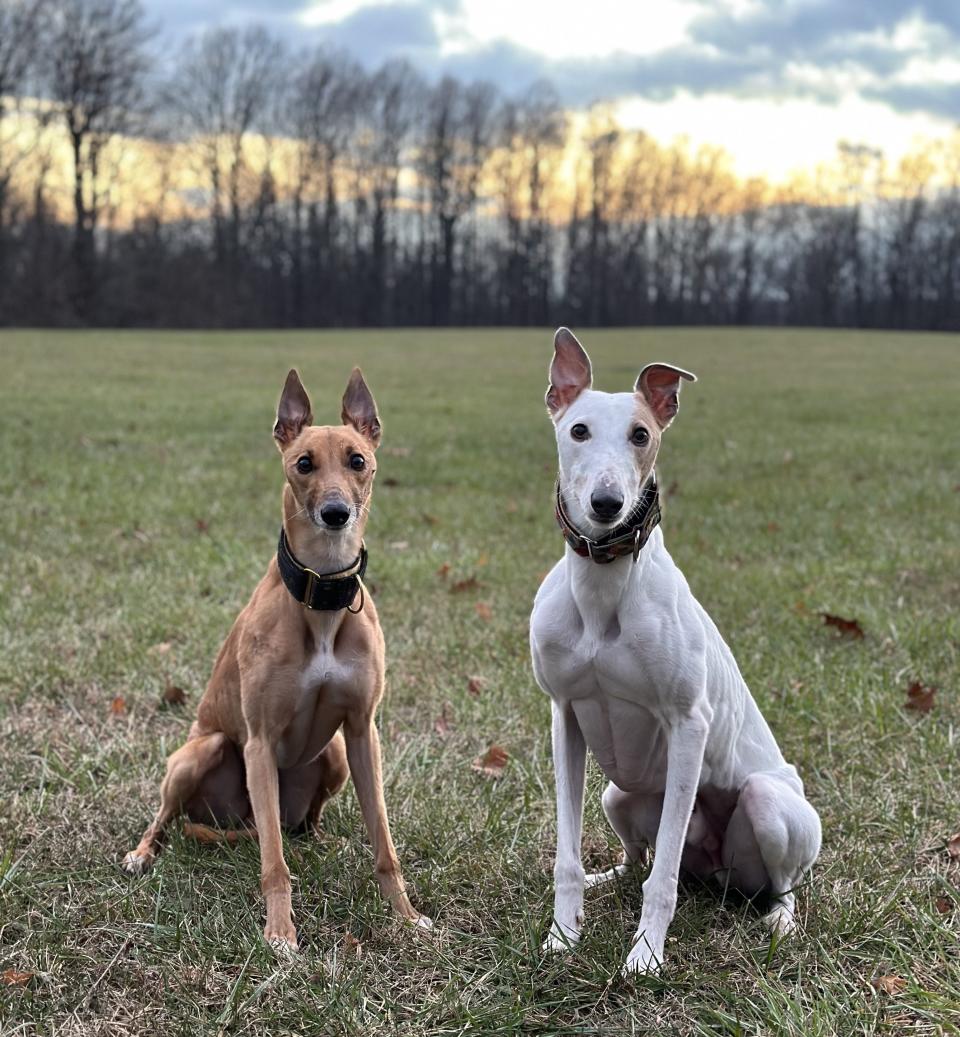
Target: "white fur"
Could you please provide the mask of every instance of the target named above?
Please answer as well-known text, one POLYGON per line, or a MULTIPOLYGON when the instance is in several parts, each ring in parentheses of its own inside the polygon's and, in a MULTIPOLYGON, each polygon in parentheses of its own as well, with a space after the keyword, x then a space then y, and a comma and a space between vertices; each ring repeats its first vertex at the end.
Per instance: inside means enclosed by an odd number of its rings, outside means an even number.
MULTIPOLYGON (((531 649, 535 679, 553 703, 553 745, 557 800, 557 842, 554 921, 544 947, 555 951, 576 944, 582 928, 584 886, 615 877, 616 870, 587 878, 581 863, 581 832, 586 751, 588 746, 610 783, 604 797, 604 811, 623 843, 626 863, 640 859, 647 845, 655 847, 654 864, 643 886, 643 909, 624 972, 647 973, 661 967, 667 928, 674 914, 680 863, 752 895, 766 889, 775 901, 767 922, 778 935, 794 928, 793 888, 817 858, 821 836, 818 815, 806 801, 797 771, 784 759, 727 646, 671 558, 658 527, 634 563, 630 555, 599 565, 567 549, 538 591, 531 620, 531 649), (715 809, 719 802, 732 812, 718 831, 715 809), (712 852, 723 868, 707 867, 702 860, 712 852)), ((607 394, 586 389, 555 418, 560 454, 561 486, 570 519, 588 536, 598 537, 605 529, 590 518, 590 495, 600 486, 621 490, 629 510, 654 462, 661 429, 650 429, 655 440, 644 462, 628 438, 637 421, 638 399, 633 393, 607 394), (568 432, 578 422, 589 425, 590 439, 575 443, 568 432)))

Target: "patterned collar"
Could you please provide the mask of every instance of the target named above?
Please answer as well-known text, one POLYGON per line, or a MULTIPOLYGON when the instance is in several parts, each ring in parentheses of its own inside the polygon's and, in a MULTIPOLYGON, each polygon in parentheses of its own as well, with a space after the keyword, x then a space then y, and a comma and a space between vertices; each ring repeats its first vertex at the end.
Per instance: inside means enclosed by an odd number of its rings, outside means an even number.
POLYGON ((556 486, 556 518, 566 541, 574 552, 581 557, 587 557, 599 564, 606 564, 626 555, 632 554, 634 562, 661 519, 658 488, 655 477, 652 473, 626 520, 599 539, 593 540, 577 531, 567 515, 563 505, 559 477, 556 486))

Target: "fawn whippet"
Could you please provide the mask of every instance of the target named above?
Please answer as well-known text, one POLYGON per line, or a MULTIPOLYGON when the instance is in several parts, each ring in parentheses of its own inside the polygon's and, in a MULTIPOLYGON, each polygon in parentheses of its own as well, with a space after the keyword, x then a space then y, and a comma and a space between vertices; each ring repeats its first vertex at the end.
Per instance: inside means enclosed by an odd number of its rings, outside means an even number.
POLYGON ((283 460, 282 529, 277 553, 221 648, 187 742, 170 757, 161 790, 161 807, 137 847, 124 858, 124 868, 135 875, 148 869, 159 851, 167 825, 183 811, 193 820, 226 824, 254 820, 260 843, 262 891, 266 906, 265 938, 278 950, 296 950, 297 936, 292 917, 290 874, 283 857, 280 825, 295 828, 316 823, 326 802, 352 777, 374 852, 376 877, 382 894, 401 917, 427 929, 431 920, 414 909, 408 898, 387 820, 375 712, 384 690, 384 642, 375 607, 361 582, 366 563, 363 535, 369 508, 381 427, 374 400, 358 368, 353 371, 342 402, 342 426, 313 427, 311 404, 296 371, 290 370, 281 396, 273 432, 283 460))
POLYGON ((724 640, 668 554, 661 530, 654 466, 662 434, 677 413, 680 382, 695 376, 667 364, 650 364, 640 372, 632 393, 593 392, 591 361, 573 334, 563 327, 556 334, 546 402, 555 427, 559 453, 556 512, 567 543, 565 555, 550 572, 536 596, 531 622, 532 661, 537 682, 552 700, 552 737, 557 799, 557 841, 554 919, 544 947, 554 951, 573 945, 581 935, 584 888, 612 878, 654 848, 654 864, 644 884, 642 913, 624 973, 651 973, 662 965, 666 931, 675 911, 679 868, 703 879, 714 878, 751 896, 766 891, 772 900, 765 921, 776 935, 794 929, 794 888, 818 856, 821 838, 819 816, 807 801, 796 769, 785 761, 724 640), (580 860, 586 749, 588 745, 609 782, 602 799, 605 814, 624 846, 624 864, 607 872, 586 876, 580 860))

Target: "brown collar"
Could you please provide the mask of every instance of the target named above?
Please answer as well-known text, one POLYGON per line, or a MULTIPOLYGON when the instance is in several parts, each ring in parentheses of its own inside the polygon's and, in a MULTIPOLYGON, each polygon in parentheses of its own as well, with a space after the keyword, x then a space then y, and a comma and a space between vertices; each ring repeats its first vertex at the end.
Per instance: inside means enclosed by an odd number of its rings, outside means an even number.
POLYGON ((578 556, 587 557, 599 564, 606 564, 631 553, 635 563, 640 552, 661 519, 658 488, 655 478, 652 473, 627 519, 598 540, 593 540, 578 532, 567 515, 563 506, 559 477, 556 486, 556 517, 566 542, 578 556))

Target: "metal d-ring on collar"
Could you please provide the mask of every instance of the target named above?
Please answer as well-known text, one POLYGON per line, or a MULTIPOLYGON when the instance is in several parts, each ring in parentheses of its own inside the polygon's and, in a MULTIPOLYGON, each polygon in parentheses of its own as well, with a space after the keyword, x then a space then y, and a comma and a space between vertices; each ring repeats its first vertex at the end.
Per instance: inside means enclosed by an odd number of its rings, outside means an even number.
POLYGON ((587 557, 599 564, 606 564, 631 553, 636 563, 640 552, 661 519, 658 489, 655 476, 651 473, 627 519, 601 538, 594 540, 580 533, 570 520, 564 508, 559 476, 556 485, 556 518, 565 539, 575 553, 582 557, 587 557))
POLYGON ((362 544, 360 552, 352 564, 342 570, 321 574, 301 564, 290 548, 283 528, 281 528, 277 552, 277 563, 281 578, 288 591, 300 603, 311 610, 334 611, 345 609, 352 614, 361 613, 365 602, 365 588, 363 580, 367 565, 367 550, 362 544), (361 602, 356 609, 351 606, 359 590, 361 602))

